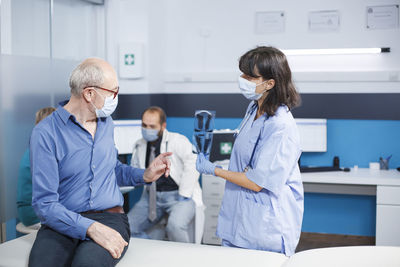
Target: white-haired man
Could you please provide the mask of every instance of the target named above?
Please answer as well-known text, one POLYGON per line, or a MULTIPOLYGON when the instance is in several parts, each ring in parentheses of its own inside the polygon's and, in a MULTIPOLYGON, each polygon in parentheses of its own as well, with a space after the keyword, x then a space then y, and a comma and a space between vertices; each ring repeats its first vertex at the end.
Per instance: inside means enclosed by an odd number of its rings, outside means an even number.
POLYGON ((167 158, 171 153, 161 154, 144 170, 121 164, 118 160, 113 138, 113 123, 110 117, 117 105, 119 87, 116 73, 108 63, 101 59, 91 58, 85 60, 73 70, 70 78, 71 98, 61 104, 54 112, 35 127, 32 133, 30 143, 33 189, 33 199, 32 204, 42 224, 30 253, 29 266, 115 266, 128 247, 130 235, 128 220, 122 209, 123 199, 118 186, 127 185, 138 185, 155 181, 162 175, 169 175, 170 162, 167 158))

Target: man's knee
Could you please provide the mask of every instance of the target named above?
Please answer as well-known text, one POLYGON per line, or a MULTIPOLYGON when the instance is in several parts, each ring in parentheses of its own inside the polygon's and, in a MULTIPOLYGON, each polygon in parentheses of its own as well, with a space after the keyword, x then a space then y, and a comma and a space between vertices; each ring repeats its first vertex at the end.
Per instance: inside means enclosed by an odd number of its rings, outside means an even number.
POLYGON ((133 236, 139 233, 143 232, 147 230, 147 217, 141 216, 135 216, 135 215, 134 211, 130 211, 133 213, 128 217, 129 219, 129 224, 132 237, 133 236))
POLYGON ((70 238, 55 231, 45 226, 42 226, 38 233, 30 253, 29 260, 29 267, 42 266, 70 266, 72 261, 74 251, 77 244, 78 240, 70 238))
POLYGON ((75 255, 74 259, 71 265, 71 267, 95 267, 93 266, 100 267, 104 267, 115 266, 115 264, 114 259, 110 256, 105 254, 101 254, 97 253, 94 256, 92 252, 91 254, 83 255, 75 255))
POLYGON ((129 247, 125 247, 123 253, 119 259, 114 259, 109 252, 109 251, 104 248, 93 241, 85 241, 81 242, 77 248, 72 262, 71 267, 101 267, 115 266, 122 258, 129 247))
POLYGON ((182 220, 179 218, 170 218, 168 221, 166 228, 166 231, 170 233, 172 232, 183 231, 187 231, 189 226, 190 222, 186 222, 182 220))

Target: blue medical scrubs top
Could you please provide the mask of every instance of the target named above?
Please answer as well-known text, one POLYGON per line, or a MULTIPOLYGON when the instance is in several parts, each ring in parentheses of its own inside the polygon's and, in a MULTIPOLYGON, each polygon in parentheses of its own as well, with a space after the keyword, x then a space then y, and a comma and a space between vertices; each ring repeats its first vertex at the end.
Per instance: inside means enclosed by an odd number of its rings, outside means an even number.
POLYGON ((236 172, 243 172, 248 165, 254 148, 257 143, 251 165, 252 167, 246 173, 247 178, 263 188, 259 193, 242 187, 227 181, 218 221, 217 236, 238 247, 284 253, 288 256, 294 254, 300 235, 303 214, 304 192, 298 164, 298 160, 301 154, 298 130, 294 118, 286 106, 279 107, 275 115, 270 118, 265 114, 254 120, 257 110, 257 104, 253 101, 247 109, 248 119, 244 119, 242 128, 235 141, 230 161, 229 170, 236 172))

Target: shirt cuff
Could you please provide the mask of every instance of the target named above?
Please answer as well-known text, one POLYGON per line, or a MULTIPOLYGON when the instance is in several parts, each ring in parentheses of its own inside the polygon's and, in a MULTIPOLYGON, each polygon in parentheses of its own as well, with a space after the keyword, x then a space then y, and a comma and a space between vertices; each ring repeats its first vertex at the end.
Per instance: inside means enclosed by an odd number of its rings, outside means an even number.
POLYGON ((79 220, 78 227, 77 225, 78 235, 79 239, 82 240, 88 239, 87 235, 87 231, 88 229, 95 221, 91 219, 89 219, 83 216, 81 216, 79 220))
POLYGON ((249 169, 245 174, 248 179, 253 182, 259 186, 263 188, 265 188, 265 184, 264 177, 259 175, 259 171, 251 169, 249 169))
POLYGON ((141 185, 145 184, 143 177, 145 170, 146 169, 139 169, 135 168, 132 174, 133 180, 133 181, 132 185, 134 186, 141 185))

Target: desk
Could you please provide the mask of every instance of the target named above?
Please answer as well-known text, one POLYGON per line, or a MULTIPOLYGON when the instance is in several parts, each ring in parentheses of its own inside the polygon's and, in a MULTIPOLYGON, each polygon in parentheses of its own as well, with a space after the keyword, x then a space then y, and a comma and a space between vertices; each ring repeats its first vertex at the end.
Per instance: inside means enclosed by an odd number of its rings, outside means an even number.
POLYGON ((376 245, 396 246, 400 246, 400 173, 396 170, 379 170, 360 169, 347 172, 326 172, 302 173, 302 178, 305 192, 320 193, 328 193, 360 195, 376 195, 376 203, 377 207, 376 211, 376 245))

